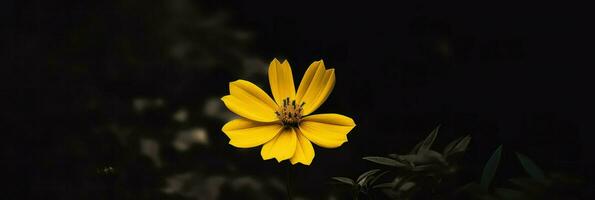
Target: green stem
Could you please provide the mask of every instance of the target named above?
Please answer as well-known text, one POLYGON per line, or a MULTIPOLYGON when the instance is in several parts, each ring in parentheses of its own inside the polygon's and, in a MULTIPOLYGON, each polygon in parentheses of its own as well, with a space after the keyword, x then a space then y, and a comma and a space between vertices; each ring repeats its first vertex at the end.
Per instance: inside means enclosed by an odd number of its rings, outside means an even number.
POLYGON ((288 164, 286 168, 286 186, 287 196, 289 200, 291 200, 293 199, 291 191, 291 182, 292 168, 291 164, 288 164))
POLYGON ((352 188, 352 195, 354 200, 359 200, 359 194, 360 190, 359 187, 356 187, 352 188))

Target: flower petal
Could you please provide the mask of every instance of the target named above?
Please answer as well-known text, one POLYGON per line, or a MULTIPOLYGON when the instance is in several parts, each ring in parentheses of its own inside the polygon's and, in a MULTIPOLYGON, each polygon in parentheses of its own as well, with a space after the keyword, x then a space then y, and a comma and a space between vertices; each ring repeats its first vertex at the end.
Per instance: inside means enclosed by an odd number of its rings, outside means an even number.
POLYGON ((249 148, 258 146, 263 144, 269 141, 275 137, 283 128, 283 126, 277 123, 267 123, 257 122, 250 120, 241 118, 230 121, 223 126, 222 130, 230 139, 229 144, 239 148, 249 148))
POLYGON ((317 109, 327 98, 330 94, 334 86, 335 82, 335 78, 334 69, 325 70, 324 62, 321 60, 314 62, 310 65, 300 83, 296 97, 299 104, 305 102, 303 109, 303 115, 307 115, 311 113, 317 109))
POLYGON ((326 148, 335 148, 340 146, 347 141, 347 133, 355 127, 354 121, 350 118, 342 115, 336 114, 318 114, 305 117, 299 126, 300 132, 305 136, 312 142, 319 146, 326 148))
POLYGON ((310 165, 315 155, 314 149, 310 141, 301 133, 300 133, 299 129, 296 129, 297 135, 297 142, 296 149, 294 155, 290 159, 291 164, 301 163, 305 165, 310 165))
POLYGON ((284 160, 289 159, 294 155, 296 149, 297 141, 296 131, 292 128, 285 128, 274 138, 268 142, 262 147, 261 151, 261 155, 264 160, 275 158, 279 162, 284 160))
POLYGON ((230 94, 239 98, 244 98, 249 100, 260 105, 268 107, 273 110, 275 110, 278 108, 277 104, 273 101, 269 95, 260 88, 254 84, 248 81, 242 80, 236 80, 238 81, 231 82, 229 88, 230 86, 230 94))
POLYGON ((241 80, 230 82, 229 88, 230 90, 230 95, 224 96, 222 100, 229 110, 243 117, 253 120, 263 122, 271 122, 279 120, 275 114, 277 107, 273 100, 262 90, 257 86, 247 81, 241 80))
POLYGON ((286 98, 295 99, 295 89, 291 67, 286 59, 282 64, 275 58, 270 64, 268 71, 269 81, 271 88, 272 94, 278 105, 282 105, 284 99, 286 98))

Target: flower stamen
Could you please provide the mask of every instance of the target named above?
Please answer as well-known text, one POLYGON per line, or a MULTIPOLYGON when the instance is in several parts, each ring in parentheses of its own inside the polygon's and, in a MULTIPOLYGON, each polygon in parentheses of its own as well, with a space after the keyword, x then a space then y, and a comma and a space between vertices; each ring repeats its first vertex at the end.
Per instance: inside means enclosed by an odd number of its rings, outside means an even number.
POLYGON ((289 98, 285 98, 287 99, 283 99, 283 104, 279 109, 278 111, 275 111, 275 113, 285 127, 297 127, 302 118, 302 113, 305 102, 303 102, 299 105, 297 105, 295 100, 291 100, 291 103, 289 98))

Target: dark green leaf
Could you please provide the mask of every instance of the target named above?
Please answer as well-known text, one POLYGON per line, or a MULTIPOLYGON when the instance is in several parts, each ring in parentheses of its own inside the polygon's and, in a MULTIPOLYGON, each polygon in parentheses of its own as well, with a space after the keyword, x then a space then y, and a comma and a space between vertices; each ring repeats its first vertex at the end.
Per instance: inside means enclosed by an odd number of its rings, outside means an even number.
POLYGON ((350 185, 355 185, 355 183, 352 179, 345 177, 332 177, 332 179, 341 183, 344 183, 350 185))
POLYGON ((516 153, 517 157, 521 163, 521 164, 527 173, 533 178, 538 180, 539 181, 545 182, 546 180, 544 173, 541 168, 540 168, 530 159, 526 156, 522 154, 518 153, 516 153))
POLYGON ((498 167, 501 156, 502 146, 501 144, 494 152, 490 158, 487 162, 483 170, 482 175, 480 182, 481 187, 484 191, 488 191, 490 185, 498 167))
POLYGON ((414 154, 418 152, 419 150, 419 149, 424 141, 420 141, 422 142, 417 143, 414 147, 410 152, 410 154, 414 154))
POLYGON ((414 187, 416 184, 413 182, 407 182, 403 184, 399 187, 400 192, 401 191, 407 191, 414 187))
POLYGON ((374 174, 380 171, 380 169, 372 169, 374 170, 370 170, 366 172, 365 172, 358 177, 356 182, 360 185, 363 185, 360 182, 365 179, 369 176, 374 174))
POLYGON ((433 144, 437 136, 438 130, 439 132, 440 125, 438 125, 427 137, 423 142, 419 148, 418 153, 429 150, 433 144))
POLYGON ((387 183, 383 183, 379 184, 373 186, 372 188, 376 189, 381 188, 386 188, 386 189, 390 188, 394 188, 395 186, 395 184, 391 182, 387 183))
POLYGON ((454 148, 459 142, 462 138, 458 138, 456 139, 451 142, 445 147, 443 151, 443 155, 447 156, 454 148))
POLYGON ((433 163, 445 163, 443 156, 439 153, 435 151, 431 150, 427 150, 427 151, 420 152, 419 154, 412 154, 399 156, 399 159, 404 160, 415 165, 433 163))
POLYGON ((443 155, 437 152, 432 150, 430 150, 420 153, 421 157, 420 163, 434 163, 438 162, 441 163, 445 163, 445 159, 444 159, 443 155))
POLYGON ((402 161, 406 161, 410 163, 414 164, 420 160, 421 155, 415 154, 409 154, 407 155, 399 155, 398 158, 399 159, 402 161))
POLYGON ((382 157, 378 157, 373 156, 369 157, 365 157, 362 159, 367 160, 376 163, 389 166, 397 167, 401 167, 406 166, 406 165, 396 160, 390 158, 382 157))
POLYGON ((372 185, 383 176, 388 173, 389 173, 389 171, 385 171, 381 173, 374 176, 374 177, 369 183, 369 185, 372 185))
POLYGON ((372 187, 375 188, 394 188, 398 185, 401 184, 401 183, 404 179, 401 177, 395 177, 392 182, 379 184, 375 186, 372 187))
POLYGON ((467 147, 470 142, 471 138, 470 136, 467 136, 457 143, 457 144, 452 150, 449 154, 452 154, 466 151, 467 147))
POLYGON ((416 167, 412 168, 412 171, 418 172, 421 171, 427 171, 433 169, 439 168, 440 166, 441 165, 431 164, 425 164, 427 165, 422 165, 414 166, 416 167))

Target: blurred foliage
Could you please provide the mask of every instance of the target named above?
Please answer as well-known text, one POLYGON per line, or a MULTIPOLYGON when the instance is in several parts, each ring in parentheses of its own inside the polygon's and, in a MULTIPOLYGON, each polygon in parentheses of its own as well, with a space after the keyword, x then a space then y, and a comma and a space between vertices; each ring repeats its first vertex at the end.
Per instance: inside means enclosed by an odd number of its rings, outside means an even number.
POLYGON ((532 160, 526 156, 517 152, 516 156, 520 164, 529 177, 518 177, 508 179, 509 184, 505 187, 493 185, 492 180, 496 174, 502 154, 502 146, 500 146, 494 152, 484 167, 483 173, 479 183, 474 182, 467 184, 459 189, 459 192, 465 193, 466 197, 471 199, 492 200, 521 200, 525 199, 532 200, 545 199, 560 200, 581 199, 583 185, 583 181, 578 177, 564 173, 553 173, 546 175, 542 169, 532 160))
POLYGON ((105 84, 113 84, 115 90, 101 91, 89 99, 92 111, 118 110, 112 113, 105 113, 104 123, 97 123, 93 129, 100 134, 113 134, 121 146, 114 150, 115 156, 105 163, 117 172, 111 174, 115 188, 112 194, 115 198, 172 199, 276 199, 284 194, 282 184, 277 177, 266 173, 245 174, 256 170, 239 168, 246 165, 245 160, 234 160, 243 152, 230 150, 224 144, 223 138, 218 136, 222 122, 232 117, 219 103, 219 99, 232 76, 263 76, 266 64, 249 53, 251 37, 248 32, 235 28, 228 23, 228 13, 221 11, 206 11, 199 2, 187 0, 163 1, 156 4, 148 4, 142 1, 128 0, 120 3, 116 12, 123 16, 123 35, 116 35, 112 54, 118 57, 107 61, 105 84), (212 85, 221 85, 221 90, 217 87, 212 85), (117 89, 123 85, 125 89, 117 89))
POLYGON ((407 155, 390 154, 386 157, 370 156, 362 159, 387 167, 386 169, 374 169, 364 172, 356 180, 346 177, 331 177, 337 183, 350 186, 353 199, 470 199, 493 200, 550 199, 581 199, 584 186, 584 182, 581 178, 565 173, 551 173, 547 175, 535 162, 523 154, 515 153, 520 165, 529 176, 508 179, 509 184, 505 187, 494 185, 493 180, 497 173, 501 160, 503 149, 501 145, 494 151, 484 166, 479 182, 472 182, 459 187, 452 180, 459 168, 459 160, 469 144, 471 137, 467 136, 455 140, 449 143, 441 153, 431 150, 440 127, 436 127, 423 142, 419 142, 407 155))
MULTIPOLYGON (((261 165, 254 165, 259 159, 241 159, 246 151, 229 148, 225 137, 219 135, 222 124, 234 116, 223 108, 219 100, 233 76, 265 78, 266 64, 250 51, 252 38, 250 33, 236 27, 229 22, 229 14, 223 10, 210 10, 200 2, 188 0, 159 1, 150 3, 136 0, 125 0, 116 2, 72 2, 68 8, 66 24, 50 24, 48 29, 55 30, 56 34, 36 38, 41 48, 52 48, 46 53, 25 62, 39 62, 43 66, 31 75, 40 85, 36 95, 43 97, 26 108, 33 106, 44 126, 31 126, 32 133, 45 132, 33 137, 45 143, 44 151, 38 165, 45 172, 38 176, 32 176, 29 187, 31 198, 86 199, 276 199, 284 195, 284 186, 273 170, 260 169, 261 165), (67 163, 56 163, 57 159, 67 163)), ((63 17, 59 10, 47 9, 43 15, 63 17)))
POLYGON ((437 199, 446 198, 448 194, 440 193, 452 186, 448 179, 458 171, 458 162, 467 148, 471 139, 470 136, 459 138, 449 143, 440 153, 431 149, 438 134, 440 126, 438 126, 421 142, 416 145, 408 154, 401 155, 397 154, 390 154, 386 157, 364 157, 363 159, 389 168, 383 169, 374 169, 363 173, 355 180, 344 177, 333 177, 334 180, 340 183, 350 185, 355 199, 361 196, 366 198, 411 199, 437 199))

